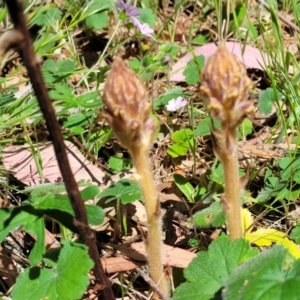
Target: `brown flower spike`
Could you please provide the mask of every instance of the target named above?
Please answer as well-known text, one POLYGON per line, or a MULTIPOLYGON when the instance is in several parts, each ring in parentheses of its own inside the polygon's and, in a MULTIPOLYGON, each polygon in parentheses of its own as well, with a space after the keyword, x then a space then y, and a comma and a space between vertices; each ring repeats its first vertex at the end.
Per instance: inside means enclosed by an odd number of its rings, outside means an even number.
MULTIPOLYGON (((107 120, 111 125, 116 135, 123 147, 127 148, 131 156, 142 188, 148 223, 148 236, 145 242, 147 248, 147 252, 150 276, 158 286, 163 294, 167 296, 169 293, 168 281, 163 271, 162 256, 161 258, 162 246, 161 211, 156 189, 153 178, 152 168, 149 162, 149 152, 152 145, 155 128, 153 119, 148 117, 150 110, 150 106, 146 99, 147 95, 145 87, 136 74, 126 66, 124 62, 120 59, 116 59, 108 76, 105 83, 103 99, 106 105, 105 114, 107 120)), ((153 299, 159 299, 158 295, 154 294, 153 299)))
POLYGON ((235 55, 229 52, 224 44, 222 43, 215 54, 209 58, 202 72, 202 85, 200 90, 204 96, 209 107, 213 118, 218 119, 221 123, 221 130, 212 129, 212 134, 214 145, 214 151, 218 156, 224 167, 225 187, 225 197, 223 198, 224 208, 227 214, 227 225, 230 237, 234 240, 242 237, 241 216, 240 189, 237 143, 237 131, 238 127, 246 116, 248 114, 252 112, 253 108, 250 102, 246 100, 251 86, 251 81, 247 76, 246 69, 240 62, 235 55))
POLYGON ((105 114, 106 119, 111 125, 121 144, 126 148, 130 148, 133 143, 147 143, 152 142, 152 138, 154 131, 154 123, 152 119, 148 118, 150 110, 150 105, 147 101, 147 93, 145 87, 137 75, 130 69, 126 65, 120 58, 116 58, 113 64, 110 72, 107 77, 104 89, 103 100, 106 105, 105 114))
POLYGON ((202 85, 200 90, 204 95, 210 108, 213 117, 220 120, 222 124, 224 122, 230 127, 237 127, 242 121, 244 117, 252 111, 251 103, 244 100, 246 99, 252 84, 250 79, 248 78, 245 67, 240 62, 236 56, 228 51, 224 43, 222 43, 215 54, 209 58, 202 73, 202 85))

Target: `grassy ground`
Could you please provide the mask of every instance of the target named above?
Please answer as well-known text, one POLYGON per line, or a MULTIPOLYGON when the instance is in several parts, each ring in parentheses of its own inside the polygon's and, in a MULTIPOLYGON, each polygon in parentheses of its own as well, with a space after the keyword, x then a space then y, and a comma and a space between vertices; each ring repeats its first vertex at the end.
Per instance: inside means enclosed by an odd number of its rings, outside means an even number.
MULTIPOLYGON (((224 179, 222 166, 214 154, 210 130, 213 123, 218 128, 218 123, 211 120, 209 111, 199 91, 201 73, 205 58, 198 55, 210 56, 216 50, 200 47, 212 43, 235 41, 242 51, 248 75, 254 85, 248 98, 256 109, 241 125, 238 132, 239 168, 241 179, 243 208, 252 215, 250 220, 243 214, 247 232, 272 229, 288 237, 299 219, 300 169, 299 150, 299 79, 298 48, 300 6, 295 0, 265 3, 261 1, 236 2, 200 1, 159 1, 143 0, 130 3, 139 9, 139 23, 124 2, 111 3, 111 1, 23 1, 36 54, 39 58, 45 81, 66 141, 72 142, 82 155, 81 159, 99 169, 96 178, 101 191, 125 176, 133 178, 130 157, 117 141, 103 115, 104 105, 102 101, 103 88, 107 72, 116 57, 122 57, 140 77, 146 85, 153 116, 157 124, 156 138, 151 153, 154 177, 164 212, 163 223, 166 244, 194 252, 206 250, 211 241, 226 230, 222 202, 224 179), (174 64, 182 65, 181 78, 174 70, 174 64), (189 62, 185 59, 186 53, 192 53, 189 62), (179 105, 171 101, 179 98, 179 105)), ((53 152, 43 152, 42 148, 51 140, 21 59, 16 51, 10 51, 1 57, 0 142, 3 164, 1 169, 2 207, 20 205, 28 196, 23 186, 61 181, 58 168, 53 161, 53 152), (31 161, 27 163, 22 148, 26 144, 31 161)), ((126 189, 122 186, 110 192, 117 200, 104 202, 99 195, 93 201, 107 210, 107 218, 103 225, 96 229, 101 254, 110 257, 118 256, 118 249, 109 243, 121 244, 141 240, 145 230, 144 206, 133 201, 141 198, 134 181, 129 181, 126 189)), ((129 267, 129 271, 123 273, 118 269, 110 274, 116 296, 125 299, 147 299, 150 287, 135 270, 129 267)), ((49 221, 48 230, 57 241, 63 239, 76 239, 72 233, 49 221)), ((267 247, 274 243, 285 243, 271 235, 268 242, 259 236, 245 238, 255 247, 267 247)), ((2 7, 0 13, 1 31, 6 31, 12 26, 6 8, 2 7)), ((14 281, 3 280, 3 293, 8 293, 14 281)), ((174 286, 184 280, 174 272, 174 286)), ((291 246, 286 247, 298 257, 299 253, 291 246)), ((75 179, 94 180, 90 175, 75 179)), ((74 161, 73 172, 79 170, 74 161)), ((297 233, 291 235, 297 242, 297 233)), ((20 261, 20 268, 27 264, 20 261)), ((0 36, 0 44, 6 40, 0 36)))

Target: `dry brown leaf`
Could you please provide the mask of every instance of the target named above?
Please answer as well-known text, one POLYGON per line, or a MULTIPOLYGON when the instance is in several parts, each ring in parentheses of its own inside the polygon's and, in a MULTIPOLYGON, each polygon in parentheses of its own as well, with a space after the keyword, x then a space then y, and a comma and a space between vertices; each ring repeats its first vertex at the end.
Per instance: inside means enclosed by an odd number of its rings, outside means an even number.
MULTIPOLYGON (((12 172, 15 177, 26 185, 36 185, 42 183, 42 179, 40 177, 33 157, 29 145, 15 145, 4 148, 2 154, 4 167, 8 170, 12 172)), ((75 177, 76 181, 85 180, 89 180, 100 185, 103 181, 105 176, 104 172, 92 164, 83 156, 75 145, 68 141, 65 142, 67 153, 71 168, 75 177)), ((40 153, 43 171, 42 171, 45 182, 61 182, 62 178, 52 144, 50 142, 35 146, 36 151, 40 153)))
POLYGON ((145 264, 145 262, 140 262, 129 259, 122 257, 111 257, 109 258, 101 258, 101 262, 106 273, 116 273, 122 271, 129 271, 141 266, 145 264))
MULTIPOLYGON (((174 267, 182 268, 186 268, 191 261, 196 257, 196 254, 180 248, 176 248, 165 244, 163 244, 162 250, 162 254, 163 264, 168 265, 174 267)), ((120 251, 124 255, 130 258, 138 261, 145 262, 147 255, 144 242, 139 242, 137 243, 118 245, 113 244, 112 246, 116 249, 120 251)))

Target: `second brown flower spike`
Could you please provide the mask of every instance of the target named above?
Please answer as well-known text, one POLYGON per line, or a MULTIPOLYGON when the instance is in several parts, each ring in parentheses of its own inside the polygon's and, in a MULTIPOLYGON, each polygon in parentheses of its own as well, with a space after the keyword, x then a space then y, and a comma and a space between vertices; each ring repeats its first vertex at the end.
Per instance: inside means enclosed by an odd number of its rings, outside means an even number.
POLYGON ((208 59, 202 73, 202 84, 200 90, 204 96, 207 104, 211 111, 212 118, 219 120, 221 124, 221 129, 212 128, 212 135, 214 143, 214 150, 223 165, 225 180, 225 189, 224 206, 227 216, 227 225, 230 236, 233 240, 242 237, 241 221, 240 180, 238 170, 237 133, 238 127, 246 116, 254 110, 247 98, 250 89, 252 85, 245 68, 235 55, 229 52, 224 43, 221 43, 216 53, 208 59))

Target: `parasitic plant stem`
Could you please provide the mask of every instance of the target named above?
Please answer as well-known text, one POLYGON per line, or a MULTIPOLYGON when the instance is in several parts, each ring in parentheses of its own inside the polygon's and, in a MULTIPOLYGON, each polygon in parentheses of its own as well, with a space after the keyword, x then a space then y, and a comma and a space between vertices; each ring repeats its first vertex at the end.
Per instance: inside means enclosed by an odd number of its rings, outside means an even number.
POLYGON ((238 156, 237 147, 234 147, 229 154, 226 154, 219 157, 223 165, 224 170, 225 184, 225 199, 224 203, 225 209, 227 213, 227 225, 230 236, 232 240, 242 237, 241 205, 240 200, 240 183, 238 163, 238 156))
POLYGON ((140 147, 132 147, 130 151, 136 171, 139 176, 139 181, 143 191, 143 196, 147 214, 148 226, 148 236, 146 242, 149 268, 151 277, 165 295, 168 295, 168 288, 167 281, 162 273, 163 267, 161 254, 162 244, 162 232, 161 211, 157 193, 154 183, 152 169, 148 158, 149 156, 148 149, 144 149, 140 147))
POLYGON ((211 111, 212 118, 219 120, 221 124, 221 129, 212 128, 212 136, 214 144, 214 151, 223 165, 225 180, 225 195, 223 202, 227 217, 227 225, 230 237, 234 240, 242 237, 240 190, 240 181, 238 171, 237 132, 238 127, 246 116, 254 110, 250 102, 246 100, 251 86, 251 81, 247 76, 246 70, 236 56, 228 51, 224 43, 221 43, 216 53, 208 59, 202 73, 202 85, 200 90, 204 96, 211 111))
MULTIPOLYGON (((168 296, 168 286, 167 281, 164 275, 161 253, 162 253, 162 235, 160 205, 153 179, 151 167, 149 161, 149 153, 152 146, 155 129, 153 118, 149 118, 150 105, 147 101, 147 93, 143 84, 136 74, 130 69, 126 65, 121 59, 117 58, 113 64, 111 70, 106 79, 103 96, 103 100, 106 106, 105 111, 105 117, 112 127, 116 136, 123 147, 127 149, 131 156, 138 175, 143 192, 145 205, 148 219, 148 236, 146 242, 146 246, 148 254, 148 262, 150 275, 154 281, 165 295, 168 296)), ((155 294, 153 298, 157 299, 159 295, 155 294)))

